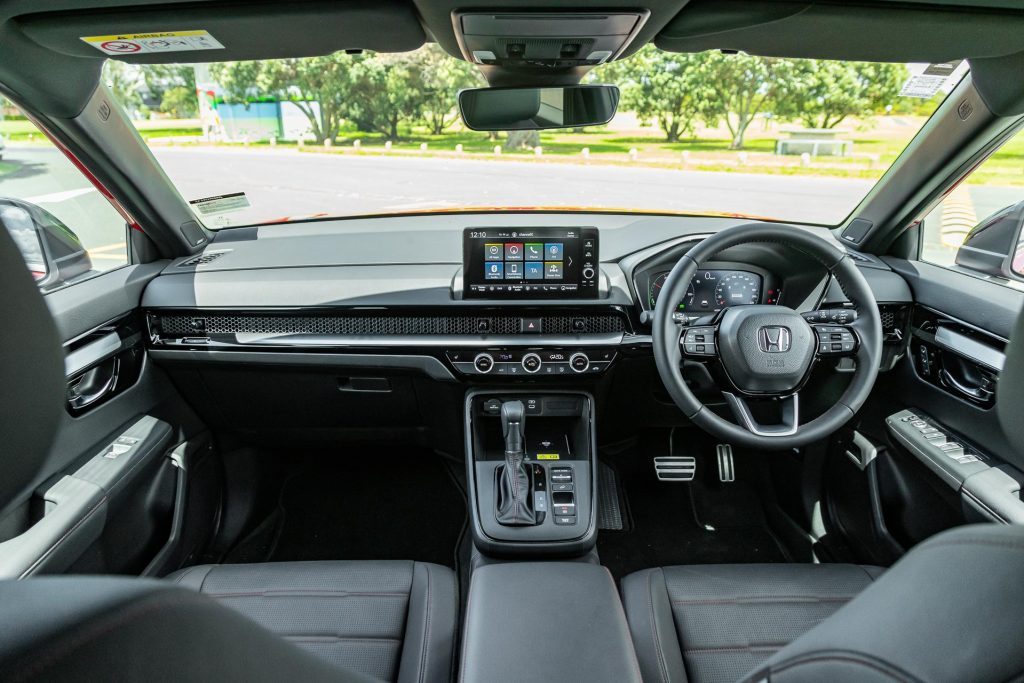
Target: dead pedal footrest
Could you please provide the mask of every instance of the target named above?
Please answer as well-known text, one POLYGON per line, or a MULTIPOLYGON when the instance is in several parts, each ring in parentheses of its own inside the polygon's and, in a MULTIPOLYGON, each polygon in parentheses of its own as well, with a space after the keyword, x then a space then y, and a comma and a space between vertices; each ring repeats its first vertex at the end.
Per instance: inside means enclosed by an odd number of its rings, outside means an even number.
POLYGON ((696 458, 687 456, 664 456, 653 458, 655 471, 658 480, 669 482, 689 482, 694 479, 696 471, 696 458))

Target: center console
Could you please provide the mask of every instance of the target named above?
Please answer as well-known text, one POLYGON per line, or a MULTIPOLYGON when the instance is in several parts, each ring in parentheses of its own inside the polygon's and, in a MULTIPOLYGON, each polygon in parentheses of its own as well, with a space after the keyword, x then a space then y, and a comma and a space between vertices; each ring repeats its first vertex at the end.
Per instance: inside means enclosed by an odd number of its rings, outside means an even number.
POLYGON ((592 549, 596 540, 596 447, 593 398, 586 392, 554 391, 470 390, 465 401, 467 476, 474 543, 480 551, 496 556, 581 555, 592 549))

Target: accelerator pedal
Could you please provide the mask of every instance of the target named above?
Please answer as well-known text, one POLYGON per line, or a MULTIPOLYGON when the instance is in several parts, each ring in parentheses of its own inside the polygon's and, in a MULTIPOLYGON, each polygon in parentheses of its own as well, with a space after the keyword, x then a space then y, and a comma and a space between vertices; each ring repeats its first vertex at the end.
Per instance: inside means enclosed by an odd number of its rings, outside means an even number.
POLYGON ((720 481, 724 483, 735 482, 735 467, 732 446, 729 444, 717 444, 716 449, 719 477, 720 481))

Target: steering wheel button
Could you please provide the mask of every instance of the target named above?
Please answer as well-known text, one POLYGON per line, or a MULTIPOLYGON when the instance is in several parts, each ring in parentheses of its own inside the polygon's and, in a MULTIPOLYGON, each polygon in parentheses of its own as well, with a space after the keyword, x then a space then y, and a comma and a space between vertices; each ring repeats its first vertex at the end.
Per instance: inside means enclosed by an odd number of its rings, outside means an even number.
POLYGON ((842 351, 845 352, 853 352, 855 345, 854 341, 850 340, 851 341, 844 341, 841 343, 842 351))

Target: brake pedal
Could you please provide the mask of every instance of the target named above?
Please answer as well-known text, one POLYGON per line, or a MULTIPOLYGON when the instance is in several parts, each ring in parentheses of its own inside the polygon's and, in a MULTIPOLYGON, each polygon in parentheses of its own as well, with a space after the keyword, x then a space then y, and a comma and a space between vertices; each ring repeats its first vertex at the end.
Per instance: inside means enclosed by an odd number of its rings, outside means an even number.
POLYGON ((719 477, 720 481, 724 483, 735 482, 735 466, 732 448, 730 444, 717 444, 716 449, 719 477))
POLYGON ((659 481, 674 482, 690 482, 694 479, 696 470, 696 458, 687 456, 664 456, 662 457, 653 457, 655 472, 659 481))

